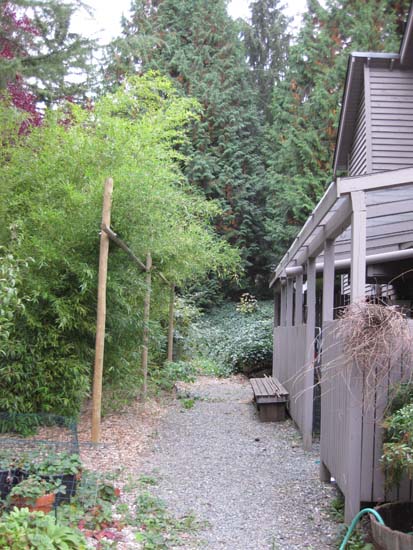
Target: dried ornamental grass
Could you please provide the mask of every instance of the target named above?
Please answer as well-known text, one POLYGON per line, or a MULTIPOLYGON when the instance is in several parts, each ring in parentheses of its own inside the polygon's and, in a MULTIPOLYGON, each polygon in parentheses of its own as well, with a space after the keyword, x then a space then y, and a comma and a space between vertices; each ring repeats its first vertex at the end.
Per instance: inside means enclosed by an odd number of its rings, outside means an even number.
POLYGON ((394 364, 401 361, 406 353, 411 353, 413 339, 406 316, 394 307, 379 303, 358 302, 347 306, 338 323, 337 334, 344 345, 343 351, 349 361, 347 364, 355 364, 361 371, 368 387, 373 387, 382 380, 386 379, 394 364))

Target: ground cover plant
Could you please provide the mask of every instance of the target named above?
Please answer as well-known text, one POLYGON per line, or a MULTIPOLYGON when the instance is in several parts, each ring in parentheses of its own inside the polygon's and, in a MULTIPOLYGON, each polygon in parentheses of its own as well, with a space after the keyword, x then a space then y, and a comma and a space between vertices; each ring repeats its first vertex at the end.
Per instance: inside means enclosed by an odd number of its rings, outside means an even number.
MULTIPOLYGON (((175 150, 184 141, 186 124, 197 116, 198 106, 193 100, 178 97, 169 81, 152 73, 126 81, 115 93, 101 97, 92 108, 84 108, 68 103, 61 109, 47 111, 42 125, 23 135, 18 133, 24 115, 1 104, 0 120, 4 131, 0 160, 0 213, 4 222, 0 231, 2 276, 0 283, 0 294, 6 297, 0 314, 6 321, 0 331, 0 410, 19 412, 55 411, 68 415, 76 414, 89 389, 90 371, 94 348, 98 246, 103 180, 110 175, 115 181, 113 201, 112 226, 141 258, 151 251, 155 266, 180 287, 213 271, 224 276, 236 273, 239 254, 213 234, 210 221, 220 211, 213 202, 208 202, 187 186, 180 170, 187 160, 175 150)), ((115 249, 110 252, 108 291, 108 310, 105 357, 105 385, 115 387, 119 396, 127 385, 128 390, 139 385, 144 278, 122 250, 115 249)), ((152 358, 164 358, 165 331, 162 323, 167 317, 169 289, 154 276, 151 310, 152 358)))
POLYGON ((263 371, 271 369, 272 359, 272 321, 273 309, 272 302, 256 302, 250 299, 244 299, 237 303, 229 303, 206 314, 194 323, 189 338, 188 355, 194 357, 201 357, 208 362, 203 364, 207 371, 211 368, 211 362, 215 364, 217 368, 216 372, 224 375, 232 373, 241 372, 248 374, 258 371, 263 371))

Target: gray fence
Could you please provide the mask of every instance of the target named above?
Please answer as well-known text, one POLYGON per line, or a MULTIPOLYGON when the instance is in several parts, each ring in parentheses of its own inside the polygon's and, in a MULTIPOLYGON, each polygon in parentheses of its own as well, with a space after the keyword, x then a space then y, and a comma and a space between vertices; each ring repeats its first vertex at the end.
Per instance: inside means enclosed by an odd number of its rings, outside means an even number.
POLYGON ((286 388, 290 394, 289 411, 293 419, 302 433, 306 429, 305 416, 309 400, 312 408, 313 388, 306 387, 305 367, 306 359, 306 325, 298 325, 300 326, 280 327, 274 328, 274 353, 273 374, 286 388))
MULTIPOLYGON (((320 453, 323 477, 333 476, 345 497, 345 521, 350 521, 360 508, 360 502, 375 502, 400 499, 413 500, 413 484, 406 478, 398 488, 386 492, 383 469, 380 464, 383 438, 382 422, 390 391, 393 384, 411 375, 413 364, 412 354, 406 354, 391 365, 388 376, 371 387, 371 382, 367 384, 359 370, 353 365, 349 364, 343 351, 343 347, 336 330, 338 321, 332 321, 324 325, 322 361, 320 453)), ((312 410, 313 388, 308 386, 308 365, 306 365, 306 325, 294 327, 278 327, 274 329, 274 360, 273 373, 290 392, 290 414, 302 433, 309 422, 305 418, 312 410)), ((413 334, 413 323, 409 324, 413 334)))

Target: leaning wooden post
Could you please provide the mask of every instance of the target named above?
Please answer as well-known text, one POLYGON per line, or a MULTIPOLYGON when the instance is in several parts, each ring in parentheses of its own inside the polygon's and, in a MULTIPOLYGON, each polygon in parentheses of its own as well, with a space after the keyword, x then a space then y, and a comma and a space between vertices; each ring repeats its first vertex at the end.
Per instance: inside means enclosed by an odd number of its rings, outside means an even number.
MULTIPOLYGON (((107 273, 109 246, 109 237, 102 229, 100 237, 100 251, 99 260, 97 316, 96 333, 95 356, 92 403, 92 427, 91 438, 93 443, 98 443, 100 439, 101 408, 104 349, 106 310, 106 295, 107 273)), ((105 181, 104 194, 102 216, 102 225, 110 226, 112 194, 113 190, 113 180, 109 178, 105 181)))
POLYGON ((142 359, 143 381, 143 401, 145 401, 147 396, 147 386, 148 364, 148 356, 149 334, 150 303, 151 293, 151 280, 152 258, 150 253, 148 251, 146 261, 146 291, 144 303, 144 317, 143 340, 142 359))
POLYGON ((171 283, 170 290, 170 294, 169 315, 168 338, 168 345, 167 360, 172 363, 173 360, 173 345, 174 323, 174 312, 175 290, 175 285, 171 283))

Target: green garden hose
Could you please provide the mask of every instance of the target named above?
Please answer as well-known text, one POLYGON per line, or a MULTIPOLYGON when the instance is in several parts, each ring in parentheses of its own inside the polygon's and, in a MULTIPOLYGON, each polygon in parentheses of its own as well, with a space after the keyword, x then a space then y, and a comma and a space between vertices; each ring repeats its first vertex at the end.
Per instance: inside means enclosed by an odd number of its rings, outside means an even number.
POLYGON ((354 518, 351 523, 348 529, 345 537, 341 545, 339 550, 344 550, 356 525, 360 519, 364 514, 369 513, 373 514, 379 523, 379 524, 384 525, 384 521, 380 515, 377 511, 371 508, 365 508, 360 511, 354 518))

